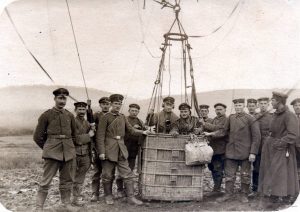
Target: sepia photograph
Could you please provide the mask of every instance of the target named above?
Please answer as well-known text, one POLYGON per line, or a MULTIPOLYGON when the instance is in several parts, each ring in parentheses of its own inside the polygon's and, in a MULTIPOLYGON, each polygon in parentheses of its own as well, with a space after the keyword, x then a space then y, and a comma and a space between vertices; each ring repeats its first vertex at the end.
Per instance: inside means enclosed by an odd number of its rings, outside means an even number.
POLYGON ((296 0, 0 0, 0 138, 0 212, 43 211, 48 212, 115 211, 298 211, 300 206, 299 188, 300 176, 300 1, 296 0))

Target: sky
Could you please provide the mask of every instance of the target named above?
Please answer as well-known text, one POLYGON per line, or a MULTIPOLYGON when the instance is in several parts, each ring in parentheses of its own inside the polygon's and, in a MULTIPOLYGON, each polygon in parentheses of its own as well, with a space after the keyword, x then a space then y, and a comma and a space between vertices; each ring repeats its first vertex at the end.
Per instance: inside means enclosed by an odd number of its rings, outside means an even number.
MULTIPOLYGON (((225 24, 219 31, 204 38, 188 38, 191 45, 197 92, 215 90, 244 88, 267 89, 300 87, 300 14, 300 1, 294 0, 182 0, 180 18, 187 35, 207 35, 219 26, 225 24), (240 2, 234 14, 228 19, 230 13, 238 2, 240 2)), ((144 0, 68 0, 72 19, 87 86, 101 90, 120 93, 136 98, 150 98, 158 69, 161 54, 160 47, 163 41, 163 34, 168 31, 174 18, 174 12, 169 8, 162 9, 160 5, 151 0, 146 0, 146 9, 142 8, 144 0)), ((21 0, 10 4, 7 8, 17 28, 29 48, 53 78, 56 84, 64 86, 84 86, 65 0, 21 0)), ((37 84, 52 85, 52 83, 41 70, 25 49, 8 18, 5 12, 0 15, 0 88, 13 85, 28 85, 37 84)), ((171 45, 171 53, 167 55, 163 94, 179 94, 183 92, 182 63, 180 52, 180 46, 176 42, 171 45)))

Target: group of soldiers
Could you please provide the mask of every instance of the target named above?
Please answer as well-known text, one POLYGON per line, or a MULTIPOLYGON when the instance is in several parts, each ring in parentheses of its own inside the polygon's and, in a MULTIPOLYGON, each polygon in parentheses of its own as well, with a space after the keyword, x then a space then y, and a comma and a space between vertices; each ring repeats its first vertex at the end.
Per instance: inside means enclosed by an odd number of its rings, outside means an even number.
POLYGON ((244 99, 233 99, 235 113, 226 117, 226 110, 227 106, 222 103, 216 103, 214 107, 216 115, 214 119, 208 118, 209 110, 209 105, 199 105, 200 117, 192 116, 190 104, 184 103, 180 104, 178 108, 180 112, 179 117, 173 112, 176 100, 172 97, 163 98, 162 110, 155 114, 153 109, 148 113, 145 124, 138 117, 140 106, 136 104, 129 104, 129 116, 124 116, 120 111, 124 97, 119 94, 114 94, 109 97, 102 97, 99 101, 100 111, 93 114, 94 123, 89 123, 86 119, 88 103, 84 102, 74 102, 76 117, 64 108, 70 91, 64 88, 53 90, 55 106, 42 114, 39 119, 34 135, 34 140, 43 151, 44 170, 41 182, 38 190, 36 206, 37 210, 42 210, 53 178, 59 169, 59 189, 61 197, 62 206, 66 208, 83 205, 81 194, 83 184, 87 173, 92 163, 94 168, 92 179, 92 202, 98 201, 100 194, 100 181, 102 181, 105 203, 110 205, 115 203, 112 193, 113 182, 116 174, 117 198, 126 197, 129 203, 139 205, 143 203, 134 196, 134 170, 139 147, 145 136, 151 133, 159 133, 170 134, 175 137, 179 135, 205 135, 214 152, 211 162, 208 167, 212 174, 214 187, 209 196, 218 196, 216 201, 221 202, 234 198, 234 187, 238 170, 241 178, 239 199, 243 202, 248 202, 249 198, 260 197, 262 204, 274 201, 279 202, 294 200, 299 191, 299 178, 297 170, 300 170, 300 139, 299 134, 300 98, 292 101, 295 113, 290 112, 286 105, 287 95, 274 91, 272 98, 264 97, 257 99, 247 99, 247 106, 244 99), (221 190, 223 177, 225 181, 225 195, 221 190), (270 101, 275 112, 271 114, 268 109, 270 101), (248 113, 243 109, 248 108, 248 113))

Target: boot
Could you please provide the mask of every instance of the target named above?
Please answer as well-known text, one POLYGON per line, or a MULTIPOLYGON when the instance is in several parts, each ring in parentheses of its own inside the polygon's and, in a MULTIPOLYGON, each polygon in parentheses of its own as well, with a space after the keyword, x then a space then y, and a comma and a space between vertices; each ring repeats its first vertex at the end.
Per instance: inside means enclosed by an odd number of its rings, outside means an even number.
POLYGON ((242 195, 240 197, 241 202, 243 203, 247 203, 249 202, 248 198, 247 194, 248 196, 249 190, 249 184, 242 183, 241 185, 241 189, 242 195))
POLYGON ((118 178, 117 180, 116 178, 117 192, 117 198, 121 198, 126 197, 126 194, 124 190, 124 186, 122 178, 118 178))
POLYGON ((48 193, 44 192, 40 192, 40 190, 37 194, 36 205, 36 211, 43 211, 43 207, 48 193))
POLYGON ((105 182, 107 183, 103 183, 103 187, 105 196, 105 200, 106 204, 111 205, 115 204, 114 203, 114 202, 112 194, 112 182, 105 182))
POLYGON ((99 201, 99 194, 93 193, 91 198, 91 202, 95 202, 99 201))
POLYGON ((134 190, 133 181, 126 181, 128 182, 124 182, 127 198, 127 202, 131 204, 138 205, 142 205, 143 203, 143 202, 139 200, 134 197, 134 190))
POLYGON ((225 192, 224 196, 216 199, 216 201, 220 203, 223 202, 228 201, 226 200, 232 199, 234 195, 233 196, 234 188, 234 183, 230 181, 226 182, 225 183, 225 192))
POLYGON ((77 209, 71 205, 71 191, 69 190, 63 190, 63 191, 61 190, 60 192, 62 205, 62 209, 64 209, 66 211, 74 211, 77 209))
POLYGON ((212 191, 208 194, 207 193, 207 197, 209 197, 218 196, 222 194, 221 189, 221 187, 216 185, 214 185, 214 187, 212 191))

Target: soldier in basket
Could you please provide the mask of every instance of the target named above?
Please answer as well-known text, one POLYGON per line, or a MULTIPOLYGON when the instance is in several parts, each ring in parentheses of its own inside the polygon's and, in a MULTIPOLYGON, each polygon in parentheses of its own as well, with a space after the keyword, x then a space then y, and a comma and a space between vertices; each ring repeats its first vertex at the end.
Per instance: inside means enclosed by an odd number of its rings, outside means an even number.
POLYGON ((114 177, 115 172, 115 168, 118 168, 119 175, 123 179, 128 202, 136 205, 140 205, 143 203, 134 197, 134 183, 133 179, 135 176, 129 166, 127 158, 128 158, 128 152, 126 147, 124 143, 124 137, 126 132, 130 132, 130 134, 135 135, 147 135, 148 131, 139 130, 132 127, 125 116, 119 112, 122 106, 123 96, 119 94, 114 94, 110 96, 111 107, 110 111, 100 118, 96 138, 96 147, 99 154, 99 159, 102 160, 102 180, 105 196, 105 202, 110 205, 114 203, 112 193, 112 188, 114 177))
MULTIPOLYGON (((213 191, 208 195, 211 196, 219 195, 221 191, 221 186, 224 173, 224 169, 225 153, 226 145, 228 141, 228 137, 226 134, 225 136, 221 135, 222 136, 211 136, 209 140, 209 145, 212 147, 213 151, 213 156, 211 161, 212 162, 208 164, 208 167, 212 174, 212 177, 214 182, 214 186, 213 191)), ((227 120, 226 114, 226 110, 227 106, 224 104, 220 103, 216 103, 214 106, 215 110, 217 116, 213 119, 211 123, 206 122, 202 121, 204 131, 208 132, 212 132, 220 129, 224 127, 225 123, 227 120)))
MULTIPOLYGON (((136 162, 136 158, 138 154, 138 150, 141 143, 143 141, 144 137, 140 135, 136 136, 137 135, 131 135, 130 133, 126 133, 125 136, 124 141, 128 151, 128 160, 129 166, 132 171, 134 171, 135 166, 136 162)), ((134 103, 129 105, 129 111, 128 109, 129 114, 126 118, 133 128, 140 130, 146 130, 145 126, 142 120, 139 119, 138 116, 140 110, 140 106, 137 104, 135 104, 134 103)), ((120 198, 125 196, 123 179, 119 176, 116 180, 117 188, 117 196, 120 198)))
POLYGON ((194 116, 191 116, 191 106, 186 103, 183 103, 179 105, 180 114, 180 118, 174 123, 171 132, 169 133, 175 137, 180 134, 180 135, 199 134, 200 134, 200 128, 201 124, 198 118, 194 116))
POLYGON ((175 99, 172 97, 166 97, 163 99, 163 103, 162 105, 163 109, 161 112, 157 113, 155 113, 155 115, 153 110, 151 110, 147 117, 147 122, 146 124, 151 127, 154 126, 155 128, 156 133, 160 133, 169 134, 174 123, 179 119, 177 115, 172 111, 174 108, 175 99))
POLYGON ((248 196, 250 184, 251 163, 255 161, 256 156, 258 153, 260 142, 260 132, 258 122, 256 122, 254 117, 244 112, 245 104, 245 99, 234 99, 233 101, 236 114, 231 114, 228 119, 225 123, 224 127, 217 131, 208 133, 204 133, 208 136, 222 136, 229 135, 229 141, 226 146, 225 157, 225 195, 217 199, 218 202, 223 202, 233 198, 234 190, 234 184, 236 180, 236 175, 239 166, 241 167, 240 171, 241 175, 241 191, 243 195, 239 195, 241 202, 245 203, 248 202, 248 196))
POLYGON ((209 111, 209 105, 204 104, 200 104, 202 105, 199 105, 200 113, 203 120, 205 122, 211 123, 212 121, 212 119, 208 117, 209 111))

